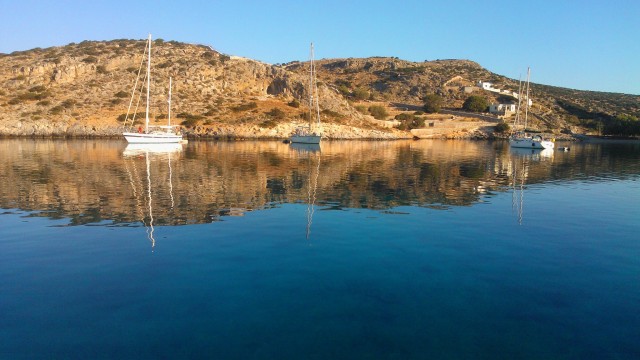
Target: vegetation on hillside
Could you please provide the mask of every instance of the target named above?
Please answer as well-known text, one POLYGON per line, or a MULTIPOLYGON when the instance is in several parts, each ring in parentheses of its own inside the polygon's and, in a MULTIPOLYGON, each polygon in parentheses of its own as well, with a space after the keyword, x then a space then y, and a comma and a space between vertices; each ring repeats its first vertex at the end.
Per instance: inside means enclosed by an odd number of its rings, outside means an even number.
POLYGON ((436 113, 440 112, 442 106, 443 100, 441 96, 436 94, 428 94, 424 99, 424 111, 428 113, 436 113))
MULTIPOLYGON (((296 62, 274 66, 247 60, 240 60, 218 52, 209 47, 156 39, 153 43, 155 75, 152 79, 153 112, 166 113, 167 78, 174 76, 174 110, 180 123, 189 128, 220 124, 252 124, 271 129, 280 123, 298 121, 305 111, 306 90, 307 62, 296 62)), ((140 60, 145 47, 144 40, 117 39, 112 41, 86 41, 66 46, 15 52, 0 55, 0 121, 18 120, 83 122, 91 118, 108 118, 115 121, 129 103, 132 85, 140 68, 140 60)), ((446 108, 485 113, 490 103, 516 102, 511 96, 481 90, 474 86, 479 81, 491 81, 497 89, 517 91, 518 82, 491 72, 474 62, 466 60, 441 60, 412 62, 390 57, 372 57, 322 60, 318 61, 318 79, 322 90, 321 109, 324 115, 323 121, 361 126, 376 126, 361 119, 370 115, 379 120, 396 120, 401 124, 397 128, 405 130, 424 126, 424 115, 397 114, 389 104, 396 103, 418 107, 431 114, 446 108)), ((530 110, 531 125, 542 131, 567 132, 580 131, 607 135, 640 136, 640 96, 569 89, 531 83, 533 105, 530 110)), ((498 127, 495 131, 509 131, 508 127, 498 127)))
POLYGON ((487 112, 489 104, 486 98, 482 96, 470 96, 464 101, 462 108, 465 110, 473 112, 487 112))

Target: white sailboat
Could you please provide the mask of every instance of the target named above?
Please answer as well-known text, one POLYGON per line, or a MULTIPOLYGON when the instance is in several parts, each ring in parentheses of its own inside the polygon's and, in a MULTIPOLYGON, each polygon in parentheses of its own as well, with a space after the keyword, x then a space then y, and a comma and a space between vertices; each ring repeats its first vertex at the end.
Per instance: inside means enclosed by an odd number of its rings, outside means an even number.
MULTIPOLYGON (((529 67, 527 72, 526 91, 525 116, 524 127, 522 131, 518 131, 511 136, 509 140, 510 146, 514 148, 544 149, 550 149, 554 148, 554 142, 543 139, 541 135, 531 135, 526 133, 526 129, 528 120, 528 110, 530 103, 529 91, 530 69, 529 67)), ((518 125, 521 100, 522 96, 518 96, 518 107, 514 127, 518 125)))
MULTIPOLYGON (((151 34, 149 34, 147 48, 144 50, 148 52, 146 80, 146 100, 145 123, 144 128, 139 127, 137 133, 131 130, 123 132, 123 134, 128 143, 139 144, 178 143, 182 142, 182 135, 180 134, 177 126, 171 124, 171 118, 170 114, 171 108, 171 77, 169 88, 169 116, 167 125, 157 126, 149 125, 150 86, 151 70, 151 34)), ((125 122, 126 125, 136 92, 137 83, 140 76, 140 68, 134 87, 125 122)), ((134 111, 132 119, 132 126, 136 115, 134 111)))
POLYGON ((290 139, 291 143, 319 144, 321 140, 320 118, 319 101, 317 82, 316 75, 316 70, 314 60, 314 50, 313 43, 311 43, 310 50, 309 93, 309 100, 308 104, 309 112, 309 121, 308 125, 296 128, 290 139))

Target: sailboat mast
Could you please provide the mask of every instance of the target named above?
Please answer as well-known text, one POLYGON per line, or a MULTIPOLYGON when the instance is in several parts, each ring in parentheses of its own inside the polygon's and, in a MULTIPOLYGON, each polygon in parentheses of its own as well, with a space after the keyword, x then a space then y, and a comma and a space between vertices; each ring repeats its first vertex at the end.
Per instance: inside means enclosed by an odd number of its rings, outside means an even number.
POLYGON ((172 78, 170 77, 169 91, 168 104, 168 126, 171 126, 171 98, 172 82, 172 78))
POLYGON ((530 101, 529 100, 529 91, 530 71, 530 67, 528 67, 527 74, 526 93, 525 113, 525 122, 524 131, 526 131, 528 123, 528 110, 530 101))
POLYGON ((320 124, 320 120, 319 99, 319 95, 317 83, 317 74, 316 70, 315 61, 313 63, 313 72, 314 70, 313 79, 313 84, 315 95, 315 102, 316 122, 319 129, 320 124))
POLYGON ((311 129, 314 108, 313 107, 314 88, 313 85, 314 70, 313 53, 313 43, 311 43, 310 46, 310 67, 309 74, 310 74, 309 83, 309 129, 311 129))
POLYGON ((521 75, 520 73, 519 80, 518 100, 518 101, 514 123, 514 130, 518 124, 519 126, 519 121, 521 105, 522 95, 522 86, 521 75))
POLYGON ((149 34, 148 39, 148 54, 147 75, 147 92, 146 97, 147 95, 146 104, 145 125, 145 133, 148 133, 149 118, 149 114, 150 84, 150 79, 151 51, 151 34, 149 34))

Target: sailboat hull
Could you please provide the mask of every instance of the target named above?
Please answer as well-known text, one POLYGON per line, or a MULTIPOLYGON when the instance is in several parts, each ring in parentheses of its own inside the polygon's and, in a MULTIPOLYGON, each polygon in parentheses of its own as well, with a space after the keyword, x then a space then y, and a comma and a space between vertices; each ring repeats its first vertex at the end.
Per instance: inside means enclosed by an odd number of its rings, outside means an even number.
POLYGON ((319 144, 321 140, 321 136, 319 135, 292 135, 290 140, 292 143, 311 144, 319 144))
POLYGON ((123 134, 128 143, 135 144, 159 144, 180 143, 182 140, 182 136, 170 133, 147 133, 125 132, 123 134))
POLYGON ((541 140, 537 140, 529 138, 524 138, 520 139, 516 138, 517 139, 510 139, 509 142, 511 147, 516 148, 540 149, 553 149, 555 144, 551 141, 541 140))

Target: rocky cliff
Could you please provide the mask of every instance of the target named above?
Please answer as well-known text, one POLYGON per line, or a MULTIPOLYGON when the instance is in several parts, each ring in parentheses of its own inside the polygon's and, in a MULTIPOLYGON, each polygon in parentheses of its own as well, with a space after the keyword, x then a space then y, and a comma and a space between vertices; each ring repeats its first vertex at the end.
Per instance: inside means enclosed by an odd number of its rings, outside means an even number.
MULTIPOLYGON (((77 44, 0 55, 0 135, 35 136, 119 136, 125 126, 124 120, 129 108, 144 108, 132 90, 141 67, 146 44, 144 40, 114 40, 105 42, 87 41, 77 44)), ((285 138, 297 126, 306 122, 307 76, 308 63, 295 62, 279 65, 271 65, 249 59, 225 55, 205 46, 155 40, 152 47, 152 65, 150 117, 152 124, 164 124, 167 120, 168 80, 173 77, 172 122, 181 124, 189 136, 224 138, 285 138)), ((477 81, 490 81, 504 89, 517 90, 516 81, 492 73, 472 61, 462 60, 440 60, 415 63, 393 58, 375 58, 361 59, 335 59, 318 61, 320 103, 325 136, 331 138, 408 138, 413 135, 407 130, 398 130, 400 122, 393 118, 403 113, 413 116, 417 124, 432 124, 453 119, 436 115, 415 114, 426 94, 436 93, 443 97, 445 107, 459 108, 477 81), (377 106, 386 109, 386 113, 372 117, 371 108, 377 106)), ((640 97, 629 95, 571 91, 534 84, 533 124, 541 130, 555 132, 580 125, 570 111, 577 109, 583 114, 639 115, 640 97)), ((494 101, 505 100, 476 88, 474 92, 494 101)), ((136 124, 140 123, 141 115, 138 109, 136 124)))
MULTIPOLYGON (((86 42, 59 47, 14 53, 0 57, 0 110, 0 135, 118 136, 124 128, 123 119, 132 101, 134 109, 138 102, 136 94, 131 101, 132 91, 142 63, 145 41, 118 40, 107 42, 86 42)), ((234 138, 273 137, 287 137, 295 126, 305 122, 305 108, 299 104, 307 98, 306 76, 275 66, 248 59, 224 55, 208 47, 156 40, 152 45, 151 122, 164 124, 167 120, 168 79, 173 77, 172 113, 176 122, 183 124, 187 133, 192 135, 234 138)), ((357 112, 341 94, 325 85, 320 85, 320 104, 327 120, 326 133, 329 137, 348 138, 368 137, 377 138, 395 138, 403 134, 377 125, 369 117, 357 112)))

